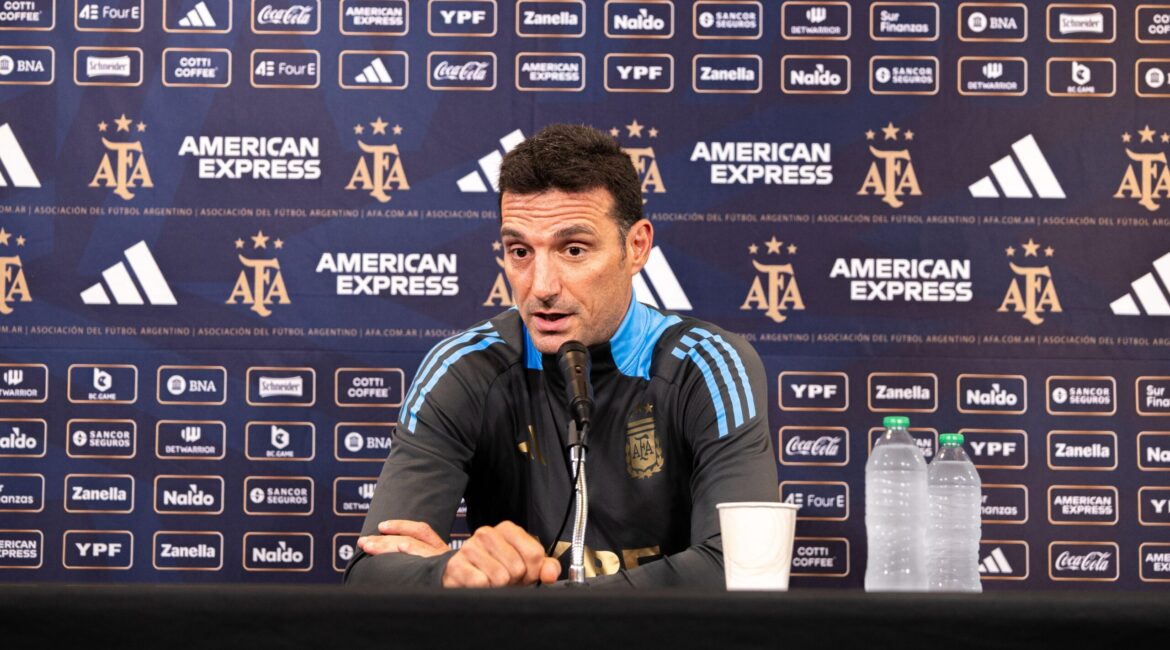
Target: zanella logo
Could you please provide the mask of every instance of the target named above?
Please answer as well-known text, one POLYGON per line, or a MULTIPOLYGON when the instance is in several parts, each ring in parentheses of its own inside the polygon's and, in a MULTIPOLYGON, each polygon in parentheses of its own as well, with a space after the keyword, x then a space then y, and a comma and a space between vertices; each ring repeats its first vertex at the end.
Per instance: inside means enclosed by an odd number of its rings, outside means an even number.
MULTIPOLYGON (((286 305, 291 303, 281 270, 279 259, 275 258, 257 257, 251 258, 241 253, 237 257, 243 267, 225 304, 250 304, 250 309, 262 317, 267 317, 271 315, 270 305, 286 305)), ((259 231, 251 238, 253 251, 267 248, 270 237, 259 231)), ((239 237, 235 242, 235 250, 245 250, 245 241, 239 237)), ((283 241, 278 238, 273 242, 274 250, 283 249, 283 241)))
POLYGON ((0 187, 5 187, 10 184, 18 188, 40 188, 40 183, 11 127, 8 123, 0 124, 0 173, 0 187), (4 180, 7 175, 8 181, 4 180))
MULTIPOLYGON (((635 119, 625 126, 627 144, 622 149, 630 158, 639 177, 644 204, 647 200, 644 196, 648 193, 659 194, 665 193, 666 189, 657 162, 654 146, 632 146, 630 141, 635 140, 641 145, 644 130, 648 139, 656 139, 659 133, 658 129, 652 126, 648 128, 635 119)), ((621 131, 616 127, 610 127, 609 134, 616 139, 621 136, 621 131)))
POLYGON ((1170 141, 1170 131, 1159 134, 1147 125, 1136 132, 1140 138, 1136 146, 1132 146, 1132 135, 1128 132, 1122 134, 1121 139, 1125 145, 1125 153, 1130 161, 1119 186, 1113 198, 1137 200, 1138 204, 1150 211, 1155 211, 1162 205, 1156 200, 1170 198, 1170 168, 1167 164, 1167 155, 1165 150, 1145 151, 1135 151, 1148 143, 1150 149, 1156 149, 1159 143, 1165 147, 1170 141))
MULTIPOLYGON (((352 128, 357 138, 357 143, 363 154, 359 159, 348 184, 344 189, 366 191, 379 202, 384 203, 391 201, 391 192, 397 190, 410 190, 397 143, 381 144, 366 142, 378 136, 386 137, 389 124, 379 116, 375 121, 369 123, 370 132, 367 136, 364 124, 357 124, 352 128)), ((404 128, 400 125, 396 124, 389 130, 393 136, 401 135, 404 128)))
MULTIPOLYGON (((0 315, 7 315, 13 313, 15 303, 27 303, 32 301, 20 254, 9 254, 12 241, 12 234, 0 226, 0 315)), ((15 240, 15 246, 19 248, 24 247, 26 241, 25 237, 18 235, 15 240)), ((16 384, 22 383, 15 375, 5 373, 5 380, 10 386, 14 384, 8 379, 17 379, 16 384)))
POLYGON ((783 323, 788 317, 784 312, 790 310, 803 311, 805 307, 797 282, 794 267, 791 262, 781 263, 762 263, 756 256, 765 257, 768 262, 772 262, 771 254, 781 257, 787 254, 790 258, 797 253, 798 247, 790 242, 786 247, 773 235, 770 240, 763 243, 766 249, 765 253, 761 255, 759 246, 753 243, 748 246, 748 251, 752 258, 752 264, 756 274, 746 297, 739 309, 763 311, 764 315, 776 323, 783 323))
MULTIPOLYGON (((112 137, 123 137, 127 140, 113 140, 103 135, 101 140, 106 150, 102 157, 97 170, 88 187, 93 188, 104 187, 113 189, 113 193, 124 200, 131 200, 136 195, 131 190, 135 188, 154 188, 141 140, 129 140, 133 135, 146 133, 147 125, 139 120, 132 132, 131 127, 133 120, 126 117, 124 113, 113 121, 116 128, 112 137), (118 136, 123 132, 126 136, 118 136)), ((99 133, 109 133, 109 124, 104 120, 97 125, 99 133)))
MULTIPOLYGON (((1051 271, 1048 264, 1028 266, 1011 261, 1009 265, 1014 275, 1003 300, 997 312, 1004 313, 1011 312, 1020 314, 1023 319, 1034 325, 1041 325, 1044 321, 1043 312, 1062 313, 1063 309, 1058 298, 1051 271)), ((1021 245, 1024 258, 1035 257, 1039 260, 1040 244, 1029 238, 1028 242, 1021 245)), ((1017 250, 1014 246, 1008 246, 1005 250, 1006 256, 1014 260, 1017 250)), ((1043 249, 1045 258, 1052 258, 1055 252, 1054 248, 1050 245, 1043 249)))
POLYGON ((865 132, 866 140, 871 142, 868 149, 875 159, 871 164, 861 187, 857 194, 861 196, 868 195, 880 196, 883 202, 894 208, 903 206, 902 196, 921 196, 922 194, 908 147, 896 148, 900 133, 903 142, 912 142, 915 136, 913 131, 896 127, 890 122, 880 130, 884 136, 880 142, 894 148, 880 149, 874 146, 876 135, 875 131, 871 129, 865 132))

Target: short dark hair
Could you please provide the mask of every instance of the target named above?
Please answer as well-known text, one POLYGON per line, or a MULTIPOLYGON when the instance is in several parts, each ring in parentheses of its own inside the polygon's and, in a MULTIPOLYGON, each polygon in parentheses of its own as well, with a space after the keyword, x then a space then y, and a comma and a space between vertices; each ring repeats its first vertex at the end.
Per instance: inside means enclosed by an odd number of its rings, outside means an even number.
POLYGON ((551 124, 521 143, 504 157, 500 168, 499 185, 501 204, 504 191, 519 194, 534 194, 553 189, 569 192, 581 192, 599 188, 607 189, 614 201, 613 211, 623 242, 630 227, 644 217, 640 183, 632 162, 613 137, 585 125, 551 124))

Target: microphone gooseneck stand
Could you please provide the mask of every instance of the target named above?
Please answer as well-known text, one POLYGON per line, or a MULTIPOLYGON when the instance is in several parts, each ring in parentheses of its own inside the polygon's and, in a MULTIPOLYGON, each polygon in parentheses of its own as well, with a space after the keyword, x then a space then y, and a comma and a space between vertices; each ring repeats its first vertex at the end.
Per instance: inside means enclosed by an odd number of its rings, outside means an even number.
POLYGON ((558 351, 558 364, 564 378, 571 420, 569 424, 568 449, 572 477, 574 484, 574 498, 575 510, 570 559, 569 578, 572 584, 585 584, 584 550, 588 513, 588 496, 585 466, 587 448, 586 439, 589 429, 594 402, 591 381, 591 359, 588 349, 578 341, 566 341, 558 351))
POLYGON ((571 546, 569 576, 570 582, 583 584, 585 580, 584 557, 584 544, 588 515, 588 497, 585 466, 586 454, 585 436, 588 430, 588 423, 578 432, 576 420, 569 423, 569 453, 574 475, 575 512, 571 546))

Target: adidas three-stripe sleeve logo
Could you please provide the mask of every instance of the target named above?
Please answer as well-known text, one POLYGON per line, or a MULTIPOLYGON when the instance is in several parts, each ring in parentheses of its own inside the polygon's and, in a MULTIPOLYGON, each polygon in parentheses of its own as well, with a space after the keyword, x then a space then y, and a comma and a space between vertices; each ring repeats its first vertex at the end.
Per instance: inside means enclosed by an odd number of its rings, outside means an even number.
POLYGON ((434 348, 425 358, 403 403, 404 409, 400 415, 399 425, 412 433, 417 421, 418 412, 426 402, 427 396, 438 382, 458 360, 469 354, 485 349, 491 345, 504 342, 490 323, 485 323, 458 336, 445 340, 434 348))
POLYGON ((714 406, 719 434, 721 438, 728 434, 728 405, 734 420, 734 427, 739 428, 747 420, 756 417, 754 397, 746 369, 738 352, 721 336, 702 328, 696 327, 680 338, 681 345, 672 350, 672 355, 679 359, 691 359, 703 376, 714 406))

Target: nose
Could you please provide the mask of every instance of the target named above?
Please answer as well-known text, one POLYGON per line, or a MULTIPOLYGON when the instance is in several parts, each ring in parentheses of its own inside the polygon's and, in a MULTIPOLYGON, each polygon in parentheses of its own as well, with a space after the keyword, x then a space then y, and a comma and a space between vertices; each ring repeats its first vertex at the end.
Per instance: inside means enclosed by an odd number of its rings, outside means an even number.
POLYGON ((532 282, 532 292, 534 297, 546 304, 552 304, 560 293, 561 285, 559 271, 554 261, 546 254, 537 254, 534 259, 532 282))

